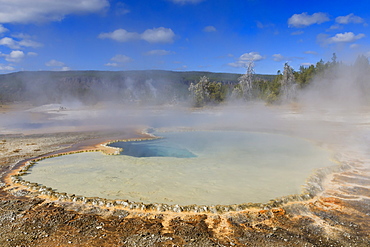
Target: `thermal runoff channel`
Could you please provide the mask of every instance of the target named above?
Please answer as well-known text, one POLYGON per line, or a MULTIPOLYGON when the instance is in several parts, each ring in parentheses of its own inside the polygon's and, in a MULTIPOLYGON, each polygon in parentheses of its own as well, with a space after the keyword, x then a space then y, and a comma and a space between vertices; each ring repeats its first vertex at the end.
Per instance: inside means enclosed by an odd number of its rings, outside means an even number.
POLYGON ((131 142, 119 142, 110 145, 123 148, 121 155, 105 155, 99 152, 74 154, 42 160, 33 167, 31 173, 25 176, 26 180, 33 181, 53 188, 58 191, 87 196, 111 199, 125 199, 137 202, 152 203, 161 203, 185 205, 196 204, 202 205, 233 204, 252 202, 266 202, 272 199, 292 194, 299 194, 306 180, 315 169, 327 166, 334 165, 330 160, 330 153, 306 140, 292 137, 286 135, 240 131, 185 131, 183 132, 166 132, 156 133, 161 139, 131 142))

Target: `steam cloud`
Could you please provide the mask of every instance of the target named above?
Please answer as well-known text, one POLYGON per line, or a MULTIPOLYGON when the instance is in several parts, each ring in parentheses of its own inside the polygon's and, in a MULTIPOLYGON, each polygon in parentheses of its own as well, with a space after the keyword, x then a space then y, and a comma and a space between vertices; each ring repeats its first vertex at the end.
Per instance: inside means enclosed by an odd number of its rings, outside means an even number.
POLYGON ((19 93, 18 97, 24 97, 35 106, 27 111, 11 113, 4 113, 0 121, 0 130, 4 133, 9 132, 12 128, 18 131, 26 131, 41 132, 48 128, 56 128, 60 130, 119 129, 135 126, 139 128, 144 127, 166 128, 177 127, 204 129, 221 129, 281 132, 318 141, 335 143, 348 141, 351 135, 338 135, 339 132, 352 133, 353 127, 352 122, 366 122, 367 120, 358 118, 370 102, 370 87, 367 79, 369 74, 368 65, 358 64, 347 66, 338 63, 337 65, 314 78, 312 83, 304 89, 300 89, 295 104, 284 104, 276 106, 268 106, 263 102, 227 102, 216 107, 192 108, 188 98, 188 85, 179 82, 182 77, 164 78, 154 72, 144 75, 140 73, 128 74, 96 72, 99 76, 87 75, 83 78, 74 77, 72 70, 69 77, 61 77, 57 74, 44 73, 44 77, 32 78, 27 72, 21 80, 33 83, 26 83, 26 90, 24 94, 19 93), (80 85, 78 93, 70 89, 76 84, 80 85), (350 118, 357 114, 356 119, 350 118))

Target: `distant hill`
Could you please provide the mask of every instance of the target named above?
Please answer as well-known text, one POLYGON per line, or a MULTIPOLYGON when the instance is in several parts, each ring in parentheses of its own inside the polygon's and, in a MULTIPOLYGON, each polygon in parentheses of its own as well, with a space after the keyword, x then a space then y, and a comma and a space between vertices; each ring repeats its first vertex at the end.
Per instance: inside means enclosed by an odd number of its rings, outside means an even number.
MULTIPOLYGON (((188 95, 188 86, 192 83, 198 82, 201 76, 205 76, 209 77, 211 81, 215 81, 227 84, 235 84, 242 74, 223 73, 201 72, 196 71, 181 72, 157 70, 145 70, 141 71, 67 71, 59 72, 47 71, 25 72, 18 72, 0 75, 0 102, 28 101, 36 104, 53 103, 60 103, 64 101, 76 100, 86 103, 95 103, 102 100, 137 101, 155 101, 159 103, 177 100, 184 100, 188 95)), ((266 80, 273 80, 274 75, 256 75, 258 78, 266 80)))

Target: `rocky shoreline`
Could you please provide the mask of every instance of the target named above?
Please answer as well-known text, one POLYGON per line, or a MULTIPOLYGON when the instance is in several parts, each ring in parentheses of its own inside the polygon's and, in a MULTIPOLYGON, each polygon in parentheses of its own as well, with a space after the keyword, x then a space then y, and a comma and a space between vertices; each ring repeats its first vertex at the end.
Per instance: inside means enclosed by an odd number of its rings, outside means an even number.
MULTIPOLYGON (((370 219, 370 170, 366 160, 348 160, 345 168, 329 176, 326 184, 313 195, 307 198, 296 200, 285 200, 269 205, 250 205, 246 207, 222 209, 212 212, 209 208, 205 209, 195 205, 187 210, 180 207, 163 208, 163 205, 152 205, 150 209, 144 204, 120 202, 95 198, 79 198, 61 193, 54 195, 51 189, 41 187, 36 184, 10 184, 6 177, 19 161, 37 157, 41 158, 50 155, 57 155, 53 152, 71 152, 71 150, 97 150, 96 144, 108 140, 114 140, 119 136, 123 138, 137 138, 141 136, 129 129, 126 133, 98 132, 61 133, 30 135, 2 135, 0 139, 1 154, 0 159, 2 183, 0 193, 0 246, 7 246, 288 246, 368 246, 370 242, 370 227, 367 223, 370 219)), ((328 176, 326 172, 316 174, 318 176, 328 176)), ((318 178, 312 177, 312 181, 318 178)))

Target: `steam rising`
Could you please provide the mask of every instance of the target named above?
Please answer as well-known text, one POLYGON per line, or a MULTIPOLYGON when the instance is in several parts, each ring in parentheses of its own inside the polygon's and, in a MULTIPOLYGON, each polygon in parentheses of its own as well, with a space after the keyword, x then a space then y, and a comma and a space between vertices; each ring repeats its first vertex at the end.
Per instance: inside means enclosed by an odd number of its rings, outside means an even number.
POLYGON ((165 128, 180 127, 200 129, 225 129, 281 132, 325 142, 336 143, 347 142, 351 135, 338 135, 338 131, 352 134, 354 129, 352 123, 368 123, 365 115, 369 101, 370 84, 367 83, 369 72, 369 65, 363 62, 356 62, 354 66, 346 66, 339 63, 315 77, 310 85, 302 89, 297 89, 295 104, 285 103, 278 105, 268 105, 260 101, 235 102, 227 101, 215 107, 192 108, 188 95, 188 85, 182 81, 182 77, 175 73, 165 76, 159 71, 118 73, 114 72, 85 72, 85 76, 81 78, 74 76, 76 72, 67 72, 69 76, 56 73, 43 72, 43 77, 33 77, 25 72, 21 80, 25 81, 26 88, 25 92, 19 92, 19 97, 23 97, 33 104, 25 111, 4 112, 0 121, 1 131, 5 133, 14 132, 40 132, 58 129, 59 131, 78 130, 123 129, 127 127, 146 127, 165 128), (79 85, 79 91, 73 91, 73 85, 79 85))
POLYGON ((325 109, 358 111, 367 107, 370 101, 369 92, 370 94, 370 85, 368 80, 369 76, 369 67, 359 64, 354 67, 349 67, 338 64, 338 65, 328 70, 326 70, 324 74, 315 78, 312 84, 307 88, 301 91, 299 99, 300 104, 306 107, 313 107, 317 109, 325 109))

